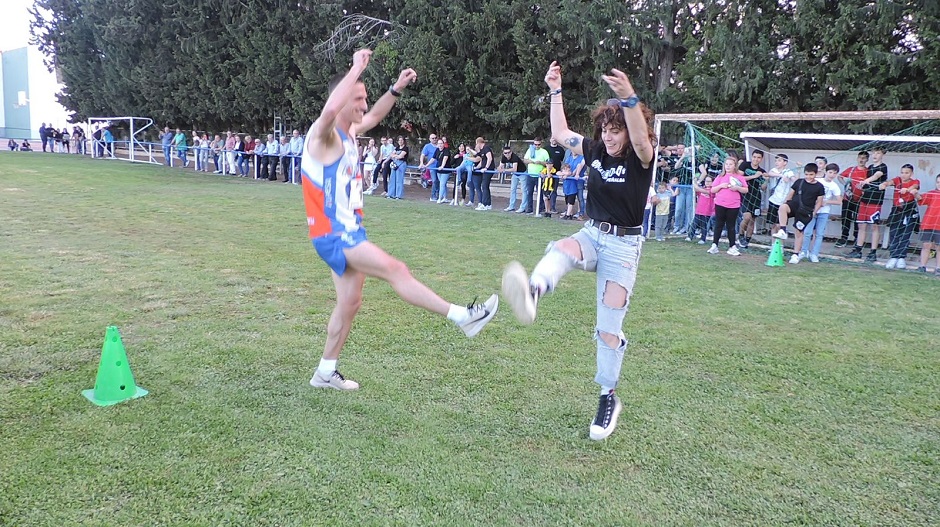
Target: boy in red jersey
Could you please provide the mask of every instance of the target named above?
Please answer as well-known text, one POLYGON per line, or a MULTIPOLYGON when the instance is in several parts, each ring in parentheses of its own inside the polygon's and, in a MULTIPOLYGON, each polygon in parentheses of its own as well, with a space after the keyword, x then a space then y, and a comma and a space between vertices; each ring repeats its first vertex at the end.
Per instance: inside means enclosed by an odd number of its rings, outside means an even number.
POLYGON ((917 270, 925 273, 931 249, 935 249, 937 253, 934 274, 940 278, 940 175, 937 175, 935 181, 937 188, 927 192, 921 193, 919 189, 915 193, 918 204, 926 206, 926 211, 921 221, 921 238, 922 244, 920 260, 920 266, 917 270))
POLYGON ((857 166, 845 169, 839 176, 844 184, 843 201, 841 214, 842 218, 841 223, 842 231, 840 239, 833 245, 837 248, 845 247, 849 242, 848 237, 853 228, 857 240, 858 226, 856 222, 862 190, 856 186, 868 176, 867 164, 870 156, 866 150, 857 154, 857 166))
POLYGON ((890 231, 889 244, 890 258, 886 265, 886 269, 906 269, 906 256, 909 242, 919 215, 916 201, 914 197, 915 193, 920 187, 920 181, 913 178, 914 167, 910 164, 906 164, 901 167, 900 176, 878 185, 883 190, 889 187, 894 187, 893 206, 887 222, 890 231))
POLYGON ((491 320, 498 307, 498 297, 494 294, 483 304, 472 304, 466 307, 448 303, 411 275, 407 266, 367 240, 362 223, 363 192, 362 175, 358 168, 357 134, 366 134, 386 116, 403 90, 416 79, 416 73, 411 68, 402 70, 397 80, 368 112, 366 87, 359 78, 369 63, 372 51, 364 48, 354 53, 352 66, 348 73, 330 82, 330 94, 320 115, 310 128, 301 161, 303 194, 311 240, 318 254, 331 267, 337 302, 328 324, 324 354, 309 384, 315 387, 348 390, 358 389, 359 384, 342 376, 337 369, 338 358, 362 302, 362 293, 365 277, 371 276, 388 282, 399 296, 408 303, 445 316, 459 326, 468 337, 473 337, 491 320))

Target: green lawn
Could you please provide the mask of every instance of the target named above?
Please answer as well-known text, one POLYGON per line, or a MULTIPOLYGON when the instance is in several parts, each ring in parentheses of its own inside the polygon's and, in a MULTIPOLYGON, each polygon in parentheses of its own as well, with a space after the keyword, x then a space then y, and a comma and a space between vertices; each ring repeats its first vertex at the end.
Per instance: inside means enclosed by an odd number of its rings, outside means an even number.
MULTIPOLYGON (((334 296, 328 271, 309 244, 299 187, 57 155, 1 153, 0 169, 0 526, 133 525, 690 525, 936 525, 940 514, 940 280, 928 276, 834 263, 767 268, 765 252, 733 259, 684 242, 646 243, 626 329, 630 343, 619 390, 625 406, 617 431, 603 443, 588 441, 587 428, 595 410, 592 274, 571 274, 542 305, 535 326, 517 325, 507 304, 477 339, 469 340, 447 321, 402 303, 384 283, 367 281, 364 305, 342 357, 342 371, 363 385, 355 394, 313 390, 307 382, 319 358, 334 296), (148 396, 105 409, 93 406, 79 393, 93 385, 106 326, 119 326, 138 384, 152 392, 148 396)), ((575 223, 368 197, 366 212, 370 238, 410 264, 415 275, 450 300, 462 304, 498 291, 502 265, 515 258, 531 268, 549 240, 574 232, 575 223)))

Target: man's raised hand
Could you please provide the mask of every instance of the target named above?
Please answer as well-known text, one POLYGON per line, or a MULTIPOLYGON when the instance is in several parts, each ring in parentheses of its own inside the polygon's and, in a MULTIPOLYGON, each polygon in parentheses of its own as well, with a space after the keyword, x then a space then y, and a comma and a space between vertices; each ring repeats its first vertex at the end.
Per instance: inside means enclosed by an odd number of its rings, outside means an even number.
POLYGON ((416 81, 417 75, 415 71, 410 68, 408 68, 401 71, 399 77, 394 86, 397 91, 400 91, 404 89, 412 83, 416 81))
POLYGON ((367 67, 373 52, 369 49, 360 49, 354 53, 353 58, 353 67, 357 69, 360 72, 364 71, 366 67, 367 67))

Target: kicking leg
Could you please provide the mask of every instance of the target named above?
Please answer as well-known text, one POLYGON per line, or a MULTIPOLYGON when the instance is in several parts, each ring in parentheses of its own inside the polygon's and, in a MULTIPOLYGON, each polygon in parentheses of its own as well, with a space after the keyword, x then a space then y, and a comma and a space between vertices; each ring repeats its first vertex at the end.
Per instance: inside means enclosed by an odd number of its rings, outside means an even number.
POLYGON ((475 304, 468 306, 458 306, 447 302, 424 284, 415 278, 404 263, 390 255, 373 243, 366 241, 352 248, 344 250, 348 266, 365 274, 388 282, 399 296, 405 301, 413 305, 444 316, 459 325, 469 337, 473 337, 492 319, 498 308, 498 296, 494 294, 483 304, 475 304))

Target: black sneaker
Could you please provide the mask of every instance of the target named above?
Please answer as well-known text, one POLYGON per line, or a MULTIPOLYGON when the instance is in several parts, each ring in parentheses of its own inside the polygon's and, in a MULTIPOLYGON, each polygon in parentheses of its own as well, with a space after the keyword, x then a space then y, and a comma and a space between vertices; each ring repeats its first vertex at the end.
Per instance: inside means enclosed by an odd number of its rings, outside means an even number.
POLYGON ((597 413, 594 420, 591 425, 589 435, 592 440, 603 440, 613 432, 616 427, 619 414, 622 409, 622 404, 618 397, 612 392, 608 394, 600 396, 597 413))
POLYGON ((866 258, 867 262, 872 262, 872 263, 877 261, 877 257, 876 250, 871 250, 869 254, 868 254, 866 258))
POLYGON ((925 273, 927 272, 927 268, 924 266, 919 266, 916 271, 919 272, 925 273))
POLYGON ((854 248, 848 253, 845 255, 849 258, 859 258, 859 259, 863 257, 861 247, 856 246, 855 248, 854 248))
POLYGON ((847 244, 847 239, 841 238, 835 242, 834 247, 837 248, 844 248, 847 244))
POLYGON ((746 238, 741 238, 739 241, 738 246, 743 249, 747 249, 749 245, 750 239, 745 237, 746 238))

